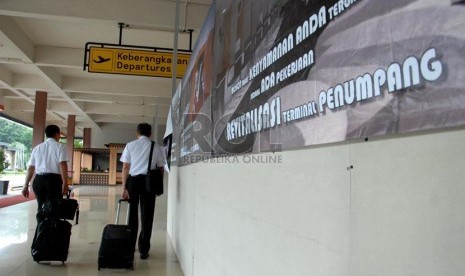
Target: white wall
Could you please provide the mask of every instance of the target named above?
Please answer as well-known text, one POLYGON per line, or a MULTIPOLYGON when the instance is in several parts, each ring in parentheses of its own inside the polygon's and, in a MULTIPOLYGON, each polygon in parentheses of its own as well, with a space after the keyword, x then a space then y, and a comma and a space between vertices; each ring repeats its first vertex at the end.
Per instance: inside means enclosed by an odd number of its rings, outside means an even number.
POLYGON ((354 169, 352 177, 352 231, 351 235, 352 275, 386 275, 465 275, 465 197, 465 129, 457 131, 399 138, 354 145, 353 150, 354 169))
MULTIPOLYGON (((437 133, 403 136, 325 146, 280 153, 282 164, 252 164, 242 157, 223 164, 201 163, 174 169, 170 174, 168 193, 168 230, 186 276, 307 275, 465 275, 465 217, 463 213, 465 209, 465 129, 437 133)), ((269 153, 261 156, 273 156, 269 153)))
MULTIPOLYGON (((103 126, 102 126, 100 130, 93 129, 91 136, 91 147, 96 148, 105 148, 104 144, 113 143, 126 143, 136 139, 137 124, 108 124, 103 126)), ((158 135, 153 135, 153 139, 162 145, 163 139, 163 135, 165 131, 165 125, 158 125, 158 135)))

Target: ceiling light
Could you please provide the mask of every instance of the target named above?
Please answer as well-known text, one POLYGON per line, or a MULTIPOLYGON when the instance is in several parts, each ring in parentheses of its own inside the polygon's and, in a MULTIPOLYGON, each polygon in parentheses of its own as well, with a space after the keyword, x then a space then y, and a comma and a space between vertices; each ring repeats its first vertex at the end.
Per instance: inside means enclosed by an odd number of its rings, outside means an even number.
POLYGON ((15 63, 26 64, 26 62, 20 58, 14 58, 4 57, 0 57, 0 62, 11 63, 15 63))

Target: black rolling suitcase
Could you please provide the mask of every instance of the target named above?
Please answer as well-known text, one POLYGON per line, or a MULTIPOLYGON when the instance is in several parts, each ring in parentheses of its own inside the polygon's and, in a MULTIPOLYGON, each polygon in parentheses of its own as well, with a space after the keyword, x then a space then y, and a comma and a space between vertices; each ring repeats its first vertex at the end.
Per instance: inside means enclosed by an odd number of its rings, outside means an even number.
POLYGON ((60 217, 60 205, 56 203, 60 201, 46 201, 41 207, 37 215, 39 222, 36 228, 36 230, 31 248, 31 254, 35 262, 48 261, 60 261, 64 263, 67 259, 70 242, 71 231, 72 225, 60 217))
POLYGON ((127 210, 126 225, 118 225, 118 220, 121 206, 121 202, 125 201, 129 203, 129 201, 127 200, 120 199, 118 204, 115 224, 110 224, 106 225, 103 231, 101 243, 99 251, 98 262, 98 269, 105 268, 115 268, 134 269, 133 265, 135 245, 133 239, 131 230, 128 224, 129 220, 129 211, 130 209, 129 204, 127 210))
POLYGON ((34 260, 38 263, 41 261, 60 261, 63 263, 67 260, 70 241, 71 231, 72 225, 67 221, 54 218, 46 218, 37 225, 36 231, 31 248, 31 253, 34 260))

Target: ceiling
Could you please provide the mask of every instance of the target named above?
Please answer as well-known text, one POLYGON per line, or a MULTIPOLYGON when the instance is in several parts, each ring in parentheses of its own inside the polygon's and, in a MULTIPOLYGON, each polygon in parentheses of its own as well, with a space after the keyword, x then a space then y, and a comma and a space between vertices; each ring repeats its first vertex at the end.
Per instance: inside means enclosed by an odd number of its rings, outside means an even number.
MULTIPOLYGON (((82 136, 83 128, 101 128, 106 125, 135 124, 143 122, 165 125, 172 93, 172 79, 166 78, 90 73, 83 70, 85 42, 97 42, 117 44, 119 40, 119 21, 130 26, 122 32, 122 44, 156 47, 173 48, 176 0, 133 0, 129 1, 101 0, 44 0, 40 1, 20 0, 1 0, 0 5, 0 104, 4 105, 4 114, 15 119, 32 125, 36 90, 48 92, 47 117, 47 124, 56 124, 66 132, 68 114, 76 116, 76 136, 82 136)), ((193 47, 212 0, 181 0, 179 23, 181 30, 193 29, 193 47)), ((179 49, 189 49, 189 33, 180 33, 179 38, 179 49)))

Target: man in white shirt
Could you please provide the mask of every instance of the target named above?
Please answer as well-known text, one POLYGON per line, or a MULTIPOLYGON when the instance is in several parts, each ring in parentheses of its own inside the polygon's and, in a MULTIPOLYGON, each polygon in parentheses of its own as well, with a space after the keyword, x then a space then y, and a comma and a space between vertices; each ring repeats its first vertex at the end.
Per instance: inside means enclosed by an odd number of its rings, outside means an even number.
MULTIPOLYGON (((141 231, 139 235, 138 246, 141 259, 147 259, 149 255, 151 237, 155 205, 155 194, 147 192, 145 184, 148 166, 151 144, 150 135, 151 137, 151 125, 144 123, 138 125, 137 130, 137 139, 128 143, 124 149, 120 161, 123 162, 122 179, 123 190, 122 199, 130 199, 130 208, 129 223, 134 235, 134 245, 137 238, 138 226, 138 207, 140 201, 141 215, 141 231)), ((162 150, 156 143, 153 150, 151 169, 160 168, 162 171, 166 161, 162 150)))
POLYGON ((59 199, 68 192, 67 179, 67 163, 68 159, 65 145, 58 142, 60 138, 60 130, 58 126, 54 125, 50 125, 46 127, 45 132, 47 139, 42 143, 33 148, 28 166, 26 178, 22 193, 25 198, 29 197, 29 184, 34 174, 36 175, 33 182, 32 187, 38 203, 38 208, 40 208, 45 201, 59 199))

